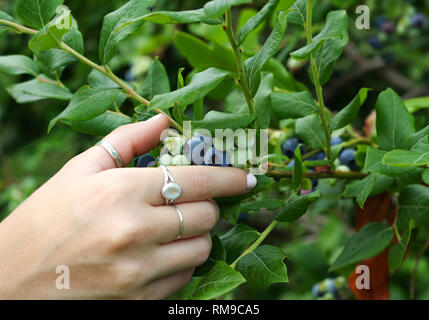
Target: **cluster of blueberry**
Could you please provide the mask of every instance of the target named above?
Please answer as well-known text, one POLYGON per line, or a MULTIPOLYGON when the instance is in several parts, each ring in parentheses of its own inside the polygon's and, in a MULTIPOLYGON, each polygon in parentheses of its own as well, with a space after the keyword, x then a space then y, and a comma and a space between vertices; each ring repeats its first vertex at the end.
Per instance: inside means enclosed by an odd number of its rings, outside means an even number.
POLYGON ((187 140, 182 137, 168 137, 164 139, 160 157, 156 159, 150 154, 146 154, 136 159, 135 167, 150 167, 159 165, 170 166, 202 165, 226 167, 234 166, 241 167, 245 165, 250 156, 250 152, 247 148, 250 144, 256 142, 248 136, 245 146, 242 146, 238 140, 236 143, 237 147, 232 150, 223 151, 226 149, 223 140, 219 141, 216 139, 195 133, 191 139, 187 140))
POLYGON ((374 49, 379 50, 383 50, 383 44, 387 39, 386 37, 395 33, 399 29, 401 33, 406 30, 409 26, 415 29, 424 29, 428 25, 428 21, 425 14, 417 12, 402 20, 397 25, 392 21, 383 16, 377 16, 375 19, 374 24, 377 29, 379 33, 371 36, 368 40, 368 42, 374 49))
MULTIPOLYGON (((346 148, 341 150, 338 158, 334 163, 336 171, 346 172, 359 170, 359 168, 356 163, 355 150, 350 148, 346 148)), ((303 155, 308 151, 306 147, 303 143, 301 139, 294 137, 285 141, 282 146, 282 151, 288 158, 292 159, 288 166, 293 168, 294 164, 294 154, 296 149, 300 146, 300 150, 303 155)), ((304 160, 309 161, 321 161, 326 160, 326 156, 325 152, 321 151, 304 160)), ((331 140, 331 146, 342 145, 344 142, 340 137, 334 136, 331 140)), ((327 167, 319 167, 308 167, 308 172, 321 172, 326 171, 327 167)), ((318 184, 317 180, 312 180, 313 189, 316 188, 317 184, 318 184)), ((303 193, 311 192, 312 190, 307 190, 303 193)))
POLYGON ((345 288, 346 282, 344 277, 338 277, 334 279, 329 278, 315 284, 312 289, 313 296, 317 299, 322 300, 334 300, 340 298, 341 293, 345 288))

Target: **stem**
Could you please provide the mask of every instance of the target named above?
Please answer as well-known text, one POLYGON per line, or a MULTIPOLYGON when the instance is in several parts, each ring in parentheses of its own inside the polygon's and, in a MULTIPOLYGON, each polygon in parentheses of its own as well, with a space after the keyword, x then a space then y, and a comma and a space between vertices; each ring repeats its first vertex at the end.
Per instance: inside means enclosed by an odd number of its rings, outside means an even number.
POLYGON ((271 232, 277 224, 277 220, 273 220, 267 227, 259 236, 252 245, 239 256, 230 266, 235 269, 236 266, 239 260, 246 255, 254 251, 266 238, 271 232))
MULTIPOLYGON (((78 59, 83 63, 100 72, 108 77, 126 91, 127 95, 130 97, 147 106, 149 106, 150 102, 141 96, 131 88, 111 71, 107 66, 103 67, 95 63, 78 52, 63 42, 58 41, 60 48, 74 56, 78 59)), ((8 25, 14 28, 19 32, 33 35, 37 33, 37 31, 12 22, 6 20, 0 19, 0 24, 8 25)), ((179 132, 183 132, 183 127, 179 124, 161 109, 154 109, 154 111, 158 113, 163 114, 168 118, 172 126, 178 130, 179 132)))
MULTIPOLYGON (((323 90, 320 84, 319 74, 317 70, 317 66, 313 55, 311 55, 310 60, 315 88, 318 100, 320 111, 320 118, 324 133, 326 145, 326 151, 327 159, 332 163, 331 148, 330 143, 331 139, 329 126, 330 127, 329 121, 326 115, 326 108, 323 97, 323 90)), ((306 10, 306 23, 307 43, 309 44, 313 41, 312 34, 312 21, 313 17, 312 12, 314 0, 308 0, 306 10)))
POLYGON ((224 29, 226 33, 232 48, 236 62, 237 67, 238 77, 239 77, 238 82, 244 94, 248 107, 250 115, 255 113, 253 98, 248 86, 247 77, 245 73, 244 65, 238 45, 233 31, 232 24, 231 13, 231 9, 228 9, 225 13, 225 22, 224 29))
MULTIPOLYGON (((350 180, 360 180, 366 178, 369 174, 358 172, 348 172, 335 171, 331 172, 309 172, 303 173, 304 178, 315 179, 332 178, 350 180)), ((277 178, 293 178, 293 172, 287 171, 269 170, 266 174, 266 176, 277 178)))
POLYGON ((7 20, 0 19, 0 24, 6 25, 11 27, 15 29, 16 31, 16 32, 29 34, 33 35, 37 33, 37 30, 34 30, 23 26, 7 20))

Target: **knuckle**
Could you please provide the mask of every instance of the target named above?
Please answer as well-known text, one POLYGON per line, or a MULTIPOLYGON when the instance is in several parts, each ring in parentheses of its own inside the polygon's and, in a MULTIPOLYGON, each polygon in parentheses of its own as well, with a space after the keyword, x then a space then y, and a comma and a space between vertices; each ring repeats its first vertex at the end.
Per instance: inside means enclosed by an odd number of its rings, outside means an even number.
POLYGON ((143 276, 142 271, 141 265, 135 262, 126 261, 126 262, 121 261, 121 262, 114 263, 111 267, 111 273, 112 285, 115 290, 126 291, 132 288, 136 288, 141 284, 143 276))
POLYGON ((139 237, 140 237, 141 231, 137 221, 134 221, 134 219, 122 219, 118 221, 112 225, 109 232, 110 244, 110 250, 115 252, 120 251, 131 246, 138 241, 139 237))

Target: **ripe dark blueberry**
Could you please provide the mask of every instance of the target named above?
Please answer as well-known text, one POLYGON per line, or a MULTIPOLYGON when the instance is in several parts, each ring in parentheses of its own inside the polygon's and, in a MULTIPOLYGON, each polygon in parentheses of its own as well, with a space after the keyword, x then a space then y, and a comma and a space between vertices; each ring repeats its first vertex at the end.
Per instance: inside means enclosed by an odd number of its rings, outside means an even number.
MULTIPOLYGON (((300 139, 296 138, 290 138, 284 142, 282 146, 282 150, 283 154, 290 158, 292 158, 294 157, 294 153, 299 144, 303 142, 300 139)), ((304 148, 305 147, 301 146, 300 149, 303 154, 304 152, 304 148)))
POLYGON ((207 165, 215 166, 226 167, 230 166, 230 162, 229 157, 227 152, 218 151, 214 146, 205 153, 204 160, 204 164, 207 165))
POLYGON ((334 136, 333 138, 332 136, 331 143, 330 141, 331 146, 338 145, 343 143, 343 140, 339 137, 334 136))
POLYGON ((318 153, 308 158, 307 161, 320 161, 325 160, 326 156, 325 152, 318 152, 318 153))
POLYGON ((337 288, 335 284, 335 280, 333 279, 326 279, 324 282, 324 283, 326 287, 327 292, 333 294, 331 295, 336 296, 338 292, 337 288))
POLYGON ((239 214, 238 220, 239 224, 241 222, 246 222, 249 218, 249 214, 247 212, 243 212, 239 214))
POLYGON ((195 138, 197 138, 201 140, 207 147, 211 147, 213 143, 213 141, 212 137, 205 136, 198 133, 196 133, 192 136, 195 138))
POLYGON ((312 292, 314 296, 315 297, 317 298, 322 296, 323 293, 321 289, 320 288, 319 284, 314 284, 312 288, 312 292))
POLYGON ((152 165, 155 160, 154 157, 150 154, 146 154, 139 157, 135 160, 135 167, 147 167, 151 165, 152 162, 152 165))
POLYGON ((343 165, 344 165, 348 167, 352 170, 356 170, 358 168, 356 162, 355 154, 355 150, 351 149, 345 149, 340 153, 339 160, 342 166, 343 165))
POLYGON ((368 43, 375 49, 377 50, 381 50, 383 47, 383 45, 380 40, 378 36, 374 35, 368 39, 368 43))
POLYGON ((386 20, 383 16, 377 16, 374 21, 374 23, 377 29, 381 29, 386 20))
POLYGON ((425 15, 421 13, 417 13, 413 15, 411 19, 411 25, 415 28, 424 28, 427 23, 427 19, 425 15))
POLYGON ((391 21, 385 21, 382 26, 382 31, 387 34, 393 34, 395 32, 396 28, 393 22, 391 21))
POLYGON ((136 81, 136 77, 134 73, 133 72, 132 68, 131 68, 125 72, 124 79, 129 82, 131 82, 136 81))
POLYGON ((193 138, 189 140, 188 140, 183 147, 183 154, 194 164, 199 165, 203 164, 204 160, 205 152, 206 148, 204 143, 203 142, 200 138, 193 138))

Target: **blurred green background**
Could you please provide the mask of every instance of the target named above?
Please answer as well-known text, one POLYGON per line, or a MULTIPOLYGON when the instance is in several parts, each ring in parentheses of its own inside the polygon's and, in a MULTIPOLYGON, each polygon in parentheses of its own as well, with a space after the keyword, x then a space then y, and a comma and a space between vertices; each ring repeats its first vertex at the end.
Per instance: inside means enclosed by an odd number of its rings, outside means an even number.
MULTIPOLYGON (((325 94, 327 105, 333 110, 338 110, 347 104, 362 86, 375 89, 355 122, 355 127, 360 130, 366 118, 374 108, 377 93, 390 86, 407 99, 429 95, 429 60, 427 56, 429 49, 429 23, 421 27, 413 26, 413 18, 417 12, 429 17, 429 0, 414 1, 386 0, 381 1, 329 0, 318 0, 316 4, 315 28, 320 28, 316 21, 323 21, 327 12, 337 8, 347 8, 350 18, 350 43, 336 66, 332 80, 326 85, 325 94), (371 30, 359 30, 355 27, 356 7, 360 4, 367 4, 371 9, 371 30)), ((94 144, 95 138, 74 132, 64 125, 57 125, 50 135, 46 134, 49 121, 65 108, 67 103, 49 100, 25 105, 16 104, 7 94, 6 89, 9 85, 27 80, 27 76, 13 77, 0 74, 0 221, 4 218, 71 158, 94 144)), ((288 256, 287 263, 290 283, 286 285, 274 285, 266 292, 259 292, 243 287, 226 298, 259 299, 312 299, 311 287, 326 278, 336 276, 328 273, 328 262, 352 232, 354 204, 351 200, 339 200, 339 186, 321 184, 323 197, 306 217, 292 226, 284 224, 270 236, 269 241, 281 244, 288 256)), ((122 43, 111 65, 118 75, 130 81, 141 82, 154 57, 158 56, 167 68, 172 82, 172 88, 176 87, 177 70, 183 66, 185 73, 193 70, 185 58, 181 55, 171 40, 176 29, 182 29, 198 36, 202 35, 200 26, 160 26, 147 23, 139 32, 122 43)), ((120 0, 105 1, 99 0, 74 0, 66 1, 78 23, 85 40, 85 55, 97 62, 98 40, 104 15, 116 9, 126 1, 120 0)), ((304 43, 304 33, 291 25, 286 34, 284 45, 277 57, 298 80, 309 86, 306 66, 295 66, 288 56, 290 52, 304 43)), ((408 299, 410 279, 414 271, 415 259, 412 255, 397 273, 392 274, 391 299, 408 299)), ((31 55, 27 46, 28 36, 8 32, 0 35, 0 55, 18 54, 31 55)), ((82 64, 73 64, 64 71, 63 81, 73 92, 85 83, 87 76, 91 70, 82 64)), ((429 256, 422 256, 415 280, 418 299, 429 299, 429 256)), ((200 8, 208 1, 192 0, 158 0, 157 10, 179 10, 200 8)), ((261 230, 271 218, 262 212, 251 216, 248 223, 261 230)), ((417 252, 426 239, 423 231, 416 235, 415 248, 410 248, 410 253, 417 252)), ((0 9, 14 16, 12 1, 0 0, 0 9)), ((258 46, 263 43, 271 28, 268 24, 253 45, 258 46)), ((260 9, 267 1, 254 0, 252 6, 247 6, 248 13, 260 9)), ((424 108, 419 113, 417 127, 427 123, 427 113, 424 108)))

